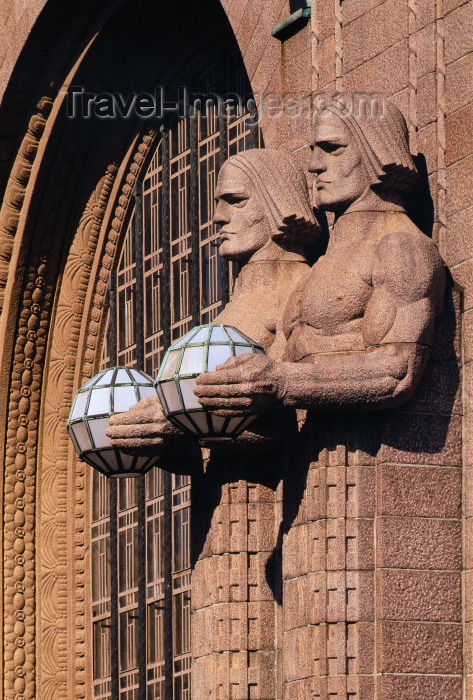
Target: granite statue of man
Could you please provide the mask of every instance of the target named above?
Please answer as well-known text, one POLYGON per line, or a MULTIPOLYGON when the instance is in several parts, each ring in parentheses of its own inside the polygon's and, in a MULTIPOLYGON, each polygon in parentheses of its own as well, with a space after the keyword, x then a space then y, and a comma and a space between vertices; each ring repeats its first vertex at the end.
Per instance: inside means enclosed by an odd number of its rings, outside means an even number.
MULTIPOLYGON (((279 151, 268 149, 253 149, 230 157, 220 171, 215 195, 216 203, 214 222, 221 227, 219 252, 222 257, 239 265, 239 271, 235 284, 232 299, 214 321, 235 326, 264 348, 268 356, 280 361, 284 355, 285 342, 282 323, 282 312, 292 291, 308 275, 320 233, 320 228, 313 214, 306 181, 304 174, 291 157, 279 151)), ((141 401, 128 412, 111 417, 109 433, 115 445, 147 453, 159 451, 167 458, 162 468, 184 473, 200 462, 200 452, 192 440, 164 417, 158 396, 141 401)), ((254 433, 247 433, 241 440, 254 440, 254 433)))
POLYGON ((260 412, 278 404, 301 408, 358 409, 394 407, 407 400, 415 390, 428 359, 433 336, 435 318, 443 307, 445 279, 444 265, 433 242, 417 228, 407 215, 403 203, 403 193, 412 188, 417 175, 408 147, 406 126, 400 110, 387 103, 384 114, 356 118, 348 111, 335 106, 317 115, 311 147, 312 153, 309 169, 315 176, 316 206, 335 214, 335 220, 326 254, 319 258, 291 296, 284 311, 283 326, 286 341, 283 362, 268 357, 243 355, 229 360, 214 372, 198 377, 196 392, 202 405, 225 415, 260 412))

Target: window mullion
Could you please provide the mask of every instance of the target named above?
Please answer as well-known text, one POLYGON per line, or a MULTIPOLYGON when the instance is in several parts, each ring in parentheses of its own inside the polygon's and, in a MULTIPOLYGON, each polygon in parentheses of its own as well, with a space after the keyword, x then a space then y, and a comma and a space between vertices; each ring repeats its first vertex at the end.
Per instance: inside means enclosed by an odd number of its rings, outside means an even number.
POLYGON ((200 321, 200 297, 201 293, 199 281, 200 276, 199 271, 200 267, 199 258, 199 202, 198 198, 199 190, 198 180, 199 174, 199 161, 197 123, 198 113, 192 113, 189 119, 190 171, 190 217, 191 239, 190 272, 190 293, 192 321, 193 325, 199 325, 200 321))
MULTIPOLYGON (((217 105, 218 113, 219 143, 220 147, 219 154, 219 170, 228 157, 228 139, 226 114, 224 112, 224 104, 219 101, 218 106, 217 105)), ((222 271, 222 303, 224 307, 228 303, 230 295, 229 272, 229 265, 227 260, 221 259, 222 271)))

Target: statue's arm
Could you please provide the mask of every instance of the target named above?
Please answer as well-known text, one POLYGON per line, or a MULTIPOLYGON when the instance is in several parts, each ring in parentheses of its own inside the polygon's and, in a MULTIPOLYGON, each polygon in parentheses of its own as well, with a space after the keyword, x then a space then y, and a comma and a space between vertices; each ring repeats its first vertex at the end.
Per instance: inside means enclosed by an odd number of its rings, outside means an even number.
POLYGON ((383 408, 399 405, 411 396, 417 385, 428 358, 433 337, 434 321, 443 303, 445 279, 443 264, 433 243, 421 234, 410 233, 390 233, 379 242, 371 281, 373 291, 363 317, 362 328, 365 350, 350 351, 315 355, 310 363, 273 362, 270 358, 245 356, 231 359, 215 373, 200 376, 196 392, 204 406, 227 413, 262 411, 277 403, 298 408, 326 407, 331 408, 383 408))

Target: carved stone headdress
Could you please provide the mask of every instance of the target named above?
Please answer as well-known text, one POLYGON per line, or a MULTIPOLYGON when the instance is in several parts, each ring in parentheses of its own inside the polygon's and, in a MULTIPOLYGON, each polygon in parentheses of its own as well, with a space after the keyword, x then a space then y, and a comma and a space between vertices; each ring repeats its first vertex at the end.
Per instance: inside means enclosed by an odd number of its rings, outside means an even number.
POLYGON ((273 234, 272 238, 280 244, 293 245, 301 244, 306 246, 315 242, 320 232, 320 227, 314 215, 309 196, 307 182, 302 170, 290 155, 274 149, 251 149, 230 157, 226 163, 241 170, 251 182, 258 197, 264 204, 273 234))
POLYGON ((365 110, 358 108, 351 110, 346 107, 343 101, 334 96, 328 109, 341 119, 350 132, 362 155, 365 166, 375 188, 381 190, 389 188, 397 192, 405 192, 413 188, 418 178, 418 173, 409 150, 408 133, 406 122, 400 110, 393 104, 387 102, 376 112, 372 114, 369 108, 365 110))

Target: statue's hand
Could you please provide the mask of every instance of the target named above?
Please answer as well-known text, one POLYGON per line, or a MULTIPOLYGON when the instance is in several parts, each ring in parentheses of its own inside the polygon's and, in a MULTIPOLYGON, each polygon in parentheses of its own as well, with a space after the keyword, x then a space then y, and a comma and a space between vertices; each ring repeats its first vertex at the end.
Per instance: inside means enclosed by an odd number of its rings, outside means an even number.
POLYGON ((110 418, 109 427, 106 432, 107 436, 111 438, 113 447, 125 450, 129 450, 135 454, 152 455, 160 454, 164 455, 171 451, 177 446, 181 447, 188 444, 192 440, 188 436, 165 417, 162 408, 158 395, 142 399, 127 412, 116 414, 110 418))
POLYGON ((202 406, 222 416, 229 416, 262 413, 277 404, 279 399, 279 378, 278 363, 264 355, 248 353, 237 357, 233 357, 217 367, 215 372, 200 375, 197 379, 197 385, 194 391, 202 406))

